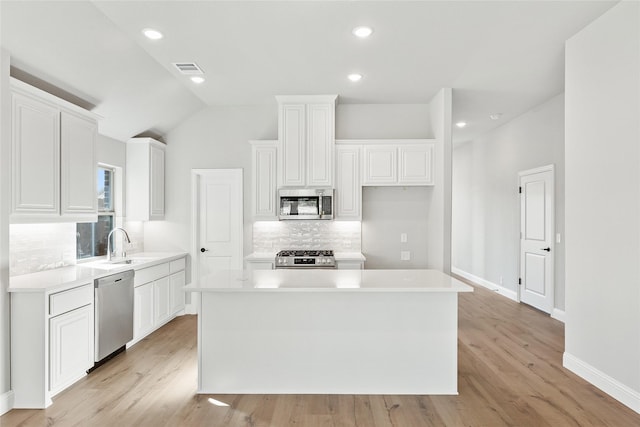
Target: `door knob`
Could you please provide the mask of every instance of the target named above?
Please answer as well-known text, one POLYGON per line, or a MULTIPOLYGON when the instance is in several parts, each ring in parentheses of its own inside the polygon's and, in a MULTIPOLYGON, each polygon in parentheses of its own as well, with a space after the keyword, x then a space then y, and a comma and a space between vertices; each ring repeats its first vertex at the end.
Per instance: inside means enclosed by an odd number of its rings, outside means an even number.
POLYGON ((544 248, 541 250, 548 252, 552 251, 551 250, 551 248, 549 247, 545 248, 544 248))
POLYGON ((203 248, 202 248, 199 250, 203 253, 210 250, 203 248))

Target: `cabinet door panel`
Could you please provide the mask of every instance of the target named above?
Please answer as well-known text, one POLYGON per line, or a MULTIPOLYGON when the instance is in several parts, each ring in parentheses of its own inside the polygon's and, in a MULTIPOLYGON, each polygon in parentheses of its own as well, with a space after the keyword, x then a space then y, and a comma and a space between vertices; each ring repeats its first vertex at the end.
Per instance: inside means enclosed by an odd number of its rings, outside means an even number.
POLYGON ((364 168, 363 185, 395 184, 397 181, 397 147, 384 145, 364 146, 364 160, 363 164, 364 168))
POLYGON ((253 160, 253 178, 252 182, 253 186, 253 214, 255 219, 276 219, 276 193, 277 189, 276 176, 277 148, 276 141, 273 145, 255 146, 252 148, 253 160))
POLYGON ((154 288, 153 283, 147 283, 147 284, 140 286, 134 288, 134 340, 135 340, 144 336, 153 329, 155 317, 154 316, 154 288))
POLYGON ((428 185, 433 184, 432 159, 433 157, 433 144, 424 145, 407 145, 399 147, 399 163, 398 184, 415 184, 428 185))
POLYGON ((165 212, 165 202, 164 198, 165 194, 165 151, 151 144, 150 149, 150 219, 163 219, 165 212))
POLYGON ((285 186, 305 186, 305 153, 306 137, 305 114, 305 104, 286 104, 281 106, 279 135, 281 139, 281 183, 285 186))
POLYGON ((93 366, 94 340, 94 318, 93 305, 88 305, 50 319, 50 380, 49 389, 53 392, 60 390, 84 375, 86 370, 93 366))
POLYGON ((169 281, 170 279, 171 298, 170 302, 171 308, 170 313, 174 314, 185 308, 184 307, 185 295, 183 289, 185 282, 185 271, 181 271, 170 276, 169 281))
POLYGON ((337 146, 336 151, 336 219, 361 219, 361 195, 360 172, 360 147, 347 147, 337 146))
POLYGON ((307 186, 322 186, 331 187, 333 183, 333 173, 334 137, 334 107, 329 104, 311 104, 307 106, 307 148, 308 152, 307 169, 307 186))
POLYGON ((96 173, 95 148, 97 133, 97 125, 95 121, 79 117, 63 111, 61 115, 61 169, 62 215, 97 214, 96 173))
POLYGON ((59 110, 50 105, 20 94, 13 94, 13 103, 12 151, 13 159, 13 212, 18 213, 48 215, 57 216, 59 212, 60 194, 59 174, 60 162, 60 129, 59 110))
POLYGON ((164 277, 154 282, 154 302, 155 300, 154 309, 155 315, 154 326, 157 326, 168 319, 171 314, 170 310, 171 298, 170 282, 169 277, 164 277))

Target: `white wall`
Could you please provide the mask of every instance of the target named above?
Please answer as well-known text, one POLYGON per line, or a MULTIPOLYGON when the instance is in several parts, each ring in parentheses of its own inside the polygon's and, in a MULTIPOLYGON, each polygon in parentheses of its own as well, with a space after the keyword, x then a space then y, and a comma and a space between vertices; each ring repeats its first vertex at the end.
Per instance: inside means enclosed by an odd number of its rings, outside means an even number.
POLYGON ((392 139, 396 138, 411 139, 429 138, 433 137, 433 131, 429 118, 430 108, 429 104, 340 104, 340 98, 338 98, 338 104, 336 108, 336 139, 392 139))
POLYGON ((428 268, 436 269, 447 273, 451 273, 451 240, 452 224, 451 219, 452 199, 452 92, 452 88, 442 88, 430 102, 430 121, 433 127, 433 136, 436 140, 434 154, 434 187, 432 188, 427 219, 427 231, 428 235, 427 246, 428 257, 427 262, 428 268))
POLYGON ((577 373, 640 413, 640 28, 640 4, 636 2, 621 2, 567 41, 566 47, 566 141, 565 146, 566 168, 566 295, 565 366, 577 373))
POLYGON ((277 139, 277 106, 274 98, 273 106, 239 107, 212 107, 204 110, 190 118, 166 135, 166 166, 165 221, 149 222, 145 223, 145 251, 174 250, 190 251, 191 227, 191 169, 204 168, 242 168, 244 188, 244 252, 246 256, 252 252, 252 239, 250 210, 251 202, 251 148, 248 141, 255 139, 277 139))
POLYGON ((362 204, 364 208, 362 224, 362 251, 366 257, 365 268, 370 269, 399 269, 428 268, 428 256, 427 243, 430 237, 427 231, 429 210, 433 194, 434 187, 363 187, 362 204), (407 261, 399 259, 401 251, 410 251, 411 259, 407 261), (400 237, 401 233, 407 233, 407 243, 401 243, 400 237))
MULTIPOLYGON (((453 201, 452 266, 457 269, 505 289, 505 294, 513 296, 517 293, 519 266, 520 198, 517 190, 518 172, 550 164, 555 164, 555 216, 556 232, 564 238, 564 95, 558 95, 545 103, 480 137, 472 141, 455 145, 453 155, 453 201)), ((564 243, 555 244, 555 287, 554 304, 557 309, 564 310, 564 243)))
POLYGON ((9 284, 9 218, 11 195, 11 188, 10 184, 11 176, 10 170, 11 158, 11 107, 9 89, 9 76, 10 58, 7 51, 1 48, 0 53, 0 415, 12 407, 13 403, 10 391, 10 323, 9 296, 6 290, 9 284))

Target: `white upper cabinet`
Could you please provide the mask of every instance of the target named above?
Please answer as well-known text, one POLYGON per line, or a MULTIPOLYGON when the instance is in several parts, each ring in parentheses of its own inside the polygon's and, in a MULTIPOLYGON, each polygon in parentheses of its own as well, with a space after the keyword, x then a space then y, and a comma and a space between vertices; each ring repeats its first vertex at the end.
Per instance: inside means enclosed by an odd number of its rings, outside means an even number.
POLYGON ((278 96, 279 112, 279 140, 280 144, 278 168, 280 185, 286 187, 333 187, 333 173, 335 134, 335 106, 337 95, 319 95, 317 96, 278 96))
POLYGON ((403 144, 398 147, 398 184, 409 185, 413 184, 420 185, 433 185, 433 154, 434 144, 403 144))
POLYGON ((307 175, 306 180, 308 186, 318 186, 331 187, 333 184, 333 167, 335 136, 335 98, 332 103, 310 104, 307 105, 307 175))
POLYGON ((342 145, 337 140, 336 149, 336 175, 335 198, 335 220, 357 220, 361 219, 361 178, 360 165, 361 145, 342 145))
POLYGON ((368 185, 374 185, 395 184, 397 181, 397 147, 392 145, 365 145, 363 150, 364 156, 363 167, 364 165, 363 184, 368 185))
POLYGON ((252 208, 252 212, 254 220, 277 220, 276 198, 277 186, 276 175, 277 177, 277 151, 278 141, 250 141, 252 149, 252 195, 253 199, 252 208))
POLYGON ((387 186, 434 185, 433 172, 433 157, 434 143, 429 140, 384 140, 372 141, 361 141, 363 148, 363 166, 362 186, 387 186))
POLYGON ((126 216, 127 220, 143 221, 164 219, 165 209, 165 144, 150 138, 131 138, 126 145, 126 216))
POLYGON ((61 215, 76 218, 80 215, 91 215, 97 213, 96 164, 95 151, 97 132, 97 125, 95 121, 70 113, 62 111, 61 116, 61 215))
POLYGON ((72 222, 93 221, 97 219, 96 165, 95 152, 97 133, 97 116, 76 106, 17 80, 11 79, 12 97, 12 208, 11 221, 15 223, 68 221, 72 222))

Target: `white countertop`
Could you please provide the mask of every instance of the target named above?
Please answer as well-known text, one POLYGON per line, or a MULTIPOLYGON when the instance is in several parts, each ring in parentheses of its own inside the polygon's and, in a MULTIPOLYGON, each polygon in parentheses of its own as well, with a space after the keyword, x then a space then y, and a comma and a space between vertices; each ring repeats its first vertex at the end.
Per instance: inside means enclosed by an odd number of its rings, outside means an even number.
POLYGON ((93 282, 93 280, 119 272, 129 270, 138 270, 184 257, 188 254, 184 252, 146 252, 131 254, 128 258, 135 260, 133 264, 108 264, 104 261, 90 262, 29 274, 11 277, 8 292, 57 292, 93 282))
POLYGON ((197 283, 192 283, 183 289, 188 292, 261 292, 282 291, 286 292, 299 291, 343 291, 406 292, 472 292, 474 288, 437 270, 355 270, 283 269, 281 270, 222 270, 204 277, 197 283))

